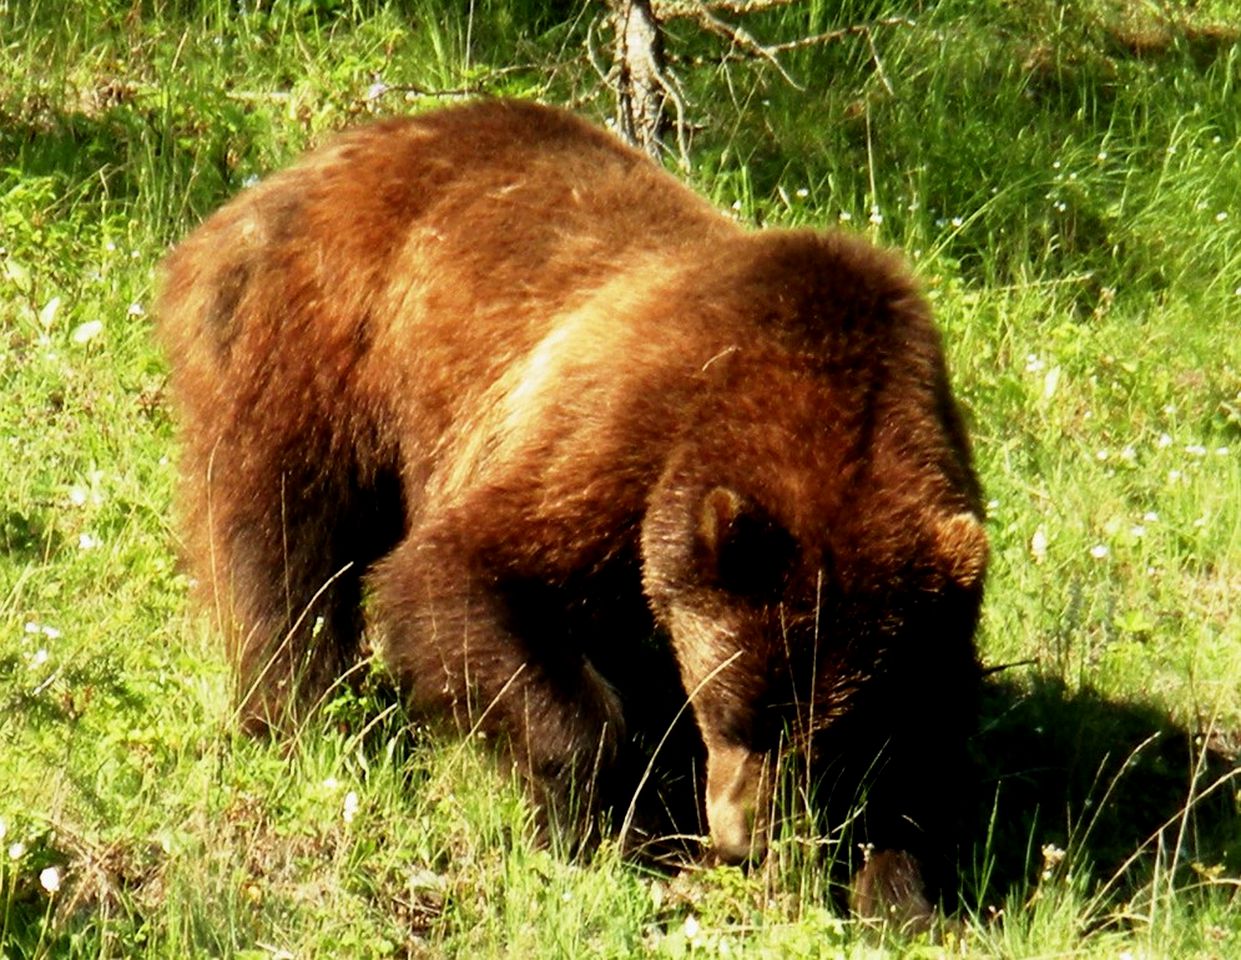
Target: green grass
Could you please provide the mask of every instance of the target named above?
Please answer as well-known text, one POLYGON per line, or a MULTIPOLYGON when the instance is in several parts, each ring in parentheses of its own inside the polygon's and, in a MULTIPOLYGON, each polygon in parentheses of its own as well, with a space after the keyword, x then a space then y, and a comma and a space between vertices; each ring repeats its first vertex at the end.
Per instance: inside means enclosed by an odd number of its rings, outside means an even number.
POLYGON ((575 4, 407 2, 201 2, 0 2, 0 916, 0 955, 33 956, 877 956, 1229 957, 1241 950, 1241 830, 1236 773, 1241 729, 1241 49, 1237 2, 1163 6, 1134 2, 808 2, 749 21, 754 35, 780 39, 899 15, 909 20, 783 58, 802 90, 678 22, 668 39, 694 122, 689 180, 717 203, 756 223, 844 225, 906 249, 937 309, 988 493, 993 559, 980 648, 995 674, 975 750, 986 780, 977 815, 985 841, 966 867, 968 908, 942 942, 878 942, 833 909, 826 869, 805 835, 780 839, 763 868, 656 875, 623 861, 609 845, 579 862, 540 847, 529 808, 480 750, 407 725, 378 692, 335 704, 335 721, 289 750, 232 735, 226 664, 206 624, 190 611, 169 510, 175 453, 164 392, 166 366, 149 336, 153 270, 168 245, 247 182, 349 123, 453 100, 459 90, 537 97, 604 119, 611 102, 582 54, 592 13, 575 4))

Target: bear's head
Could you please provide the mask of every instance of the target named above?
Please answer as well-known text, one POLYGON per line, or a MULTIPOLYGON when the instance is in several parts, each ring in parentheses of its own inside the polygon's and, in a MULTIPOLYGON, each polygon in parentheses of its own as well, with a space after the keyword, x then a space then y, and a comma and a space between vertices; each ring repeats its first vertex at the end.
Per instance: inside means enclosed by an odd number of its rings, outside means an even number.
POLYGON ((733 863, 763 854, 776 766, 782 750, 793 749, 810 757, 827 742, 830 750, 865 750, 919 730, 921 689, 955 670, 964 682, 975 664, 973 642, 988 549, 972 473, 956 428, 941 422, 937 403, 872 400, 843 402, 837 389, 787 356, 737 360, 736 369, 684 431, 650 497, 642 535, 644 586, 657 620, 672 644, 707 752, 706 811, 717 856, 733 863), (859 715, 873 728, 865 744, 834 733, 857 729, 859 715))

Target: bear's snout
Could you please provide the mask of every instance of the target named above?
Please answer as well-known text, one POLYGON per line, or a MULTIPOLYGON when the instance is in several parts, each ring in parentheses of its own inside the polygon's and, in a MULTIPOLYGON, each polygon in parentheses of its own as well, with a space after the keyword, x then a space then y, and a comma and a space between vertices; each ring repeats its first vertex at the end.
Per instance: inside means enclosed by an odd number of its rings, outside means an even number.
POLYGON ((707 816, 714 853, 723 863, 734 864, 761 859, 766 852, 771 794, 770 762, 767 756, 736 745, 718 743, 708 748, 707 816))

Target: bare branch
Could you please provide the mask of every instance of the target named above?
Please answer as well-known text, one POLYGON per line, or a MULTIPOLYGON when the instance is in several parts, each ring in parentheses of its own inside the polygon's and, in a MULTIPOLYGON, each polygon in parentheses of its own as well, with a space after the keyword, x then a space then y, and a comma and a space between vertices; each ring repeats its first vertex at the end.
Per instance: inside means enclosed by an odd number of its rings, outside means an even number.
POLYGON ((785 81, 798 90, 805 89, 785 69, 771 48, 762 44, 742 27, 724 21, 715 16, 705 4, 698 6, 693 13, 687 13, 686 16, 696 20, 703 28, 728 40, 733 45, 769 62, 780 74, 785 81))
POLYGON ((698 16, 700 11, 704 9, 712 13, 723 13, 733 15, 743 15, 766 11, 800 2, 800 0, 659 0, 655 5, 655 12, 660 19, 664 20, 698 16))
POLYGON ((878 20, 865 24, 853 25, 826 32, 781 43, 769 45, 767 49, 771 54, 776 54, 837 41, 852 35, 871 36, 874 29, 878 27, 901 26, 915 27, 917 22, 903 17, 891 17, 878 20))

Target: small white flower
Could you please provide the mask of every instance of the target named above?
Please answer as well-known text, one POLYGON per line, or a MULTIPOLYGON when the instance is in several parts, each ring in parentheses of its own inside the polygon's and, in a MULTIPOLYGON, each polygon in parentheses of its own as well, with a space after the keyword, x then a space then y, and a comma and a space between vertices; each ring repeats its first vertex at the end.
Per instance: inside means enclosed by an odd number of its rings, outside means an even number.
POLYGON ((60 296, 54 296, 46 303, 39 313, 39 320, 42 326, 49 327, 53 322, 62 302, 60 296))
POLYGON ((24 624, 24 632, 28 634, 35 634, 39 633, 41 629, 39 624, 29 621, 24 624))
POLYGON ((1225 211, 1219 211, 1215 216, 1216 222, 1222 223, 1228 219, 1228 213, 1225 211))
POLYGON ((1140 524, 1136 524, 1131 529, 1131 535, 1136 539, 1140 539, 1146 535, 1146 527, 1140 524))
POLYGON ((11 844, 8 849, 8 855, 11 860, 19 860, 25 855, 26 847, 24 843, 18 841, 11 844))
POLYGON ((869 217, 869 222, 874 225, 879 225, 883 223, 883 216, 877 207, 872 207, 869 217))
POLYGON ((72 332, 71 337, 74 342, 80 344, 85 344, 99 335, 103 329, 102 321, 96 320, 83 323, 72 332))
POLYGON ((140 303, 134 302, 127 307, 127 315, 133 317, 140 317, 145 315, 145 309, 140 303))
POLYGON ((378 99, 388 92, 389 88, 387 84, 380 81, 372 84, 368 89, 365 95, 366 101, 373 101, 378 99))
POLYGON ((695 916, 691 914, 686 919, 683 926, 683 930, 686 938, 692 940, 696 938, 700 931, 700 926, 699 922, 695 916))
POLYGON ((49 658, 48 651, 44 648, 40 648, 31 655, 29 662, 28 667, 33 670, 38 668, 45 664, 49 658))
POLYGON ((1103 544, 1095 544, 1089 551, 1091 556, 1096 559, 1105 559, 1109 554, 1109 548, 1103 544))
POLYGON ((839 220, 842 222, 847 222, 852 220, 852 214, 847 211, 841 211, 839 215, 839 220))
POLYGON ((1157 446, 1162 449, 1171 446, 1173 441, 1170 435, 1166 433, 1160 435, 1157 441, 1157 446))
POLYGON ((1159 521, 1159 516, 1157 512, 1153 511, 1148 511, 1144 513, 1142 518, 1145 523, 1154 523, 1159 521))
POLYGON ((84 532, 79 535, 78 542, 79 549, 84 550, 89 550, 94 549, 99 546, 99 540, 88 532, 84 532))
POLYGON ((1185 447, 1185 452, 1193 456, 1200 457, 1205 456, 1207 451, 1203 445, 1199 444, 1190 444, 1185 447))
POLYGON ((807 187, 802 187, 795 190, 795 195, 799 198, 803 199, 809 197, 809 191, 807 187))
POLYGON ((339 784, 336 778, 332 776, 328 776, 322 783, 323 787, 330 792, 338 790, 339 784))
POLYGON ((1130 445, 1126 445, 1122 450, 1120 454, 1121 458, 1127 462, 1133 463, 1136 459, 1136 451, 1134 447, 1130 445))
POLYGON ((1030 546, 1030 550, 1033 557, 1036 562, 1041 562, 1046 558, 1048 542, 1046 534, 1043 528, 1039 527, 1034 533, 1031 539, 1030 546))
POLYGON ((249 188, 258 184, 260 180, 259 176, 256 174, 250 174, 243 178, 242 183, 243 188, 249 188))
POLYGON ((1180 481, 1182 477, 1182 471, 1175 469, 1173 469, 1168 472, 1167 478, 1169 483, 1175 483, 1180 481))
POLYGON ((1101 162, 1106 160, 1108 157, 1108 153, 1105 151, 1099 151, 1097 154, 1096 159, 1101 162))
POLYGON ((69 489, 68 497, 71 504, 75 506, 84 506, 87 500, 87 493, 85 489, 76 486, 69 489))
POLYGON ((42 887, 49 893, 55 893, 60 889, 61 881, 60 874, 56 867, 47 867, 39 874, 39 880, 42 887))
POLYGON ((960 228, 964 222, 963 218, 959 216, 953 216, 950 221, 951 225, 956 228, 960 228))
POLYGON ((61 631, 56 627, 48 625, 42 625, 40 628, 40 632, 46 637, 53 640, 58 639, 62 636, 61 631))
POLYGON ((1036 354, 1027 354, 1025 370, 1028 373, 1038 373, 1043 371, 1045 367, 1045 361, 1036 354))
POLYGON ((351 790, 346 795, 344 799, 342 814, 343 819, 346 824, 352 823, 357 813, 359 805, 359 801, 356 792, 351 790))
POLYGON ((1215 452, 1217 456, 1227 456, 1230 452, 1228 447, 1224 446, 1216 448, 1215 452))
POLYGON ((1096 452, 1096 459, 1102 462, 1108 460, 1110 456, 1110 451, 1106 448, 1100 450, 1096 452))

